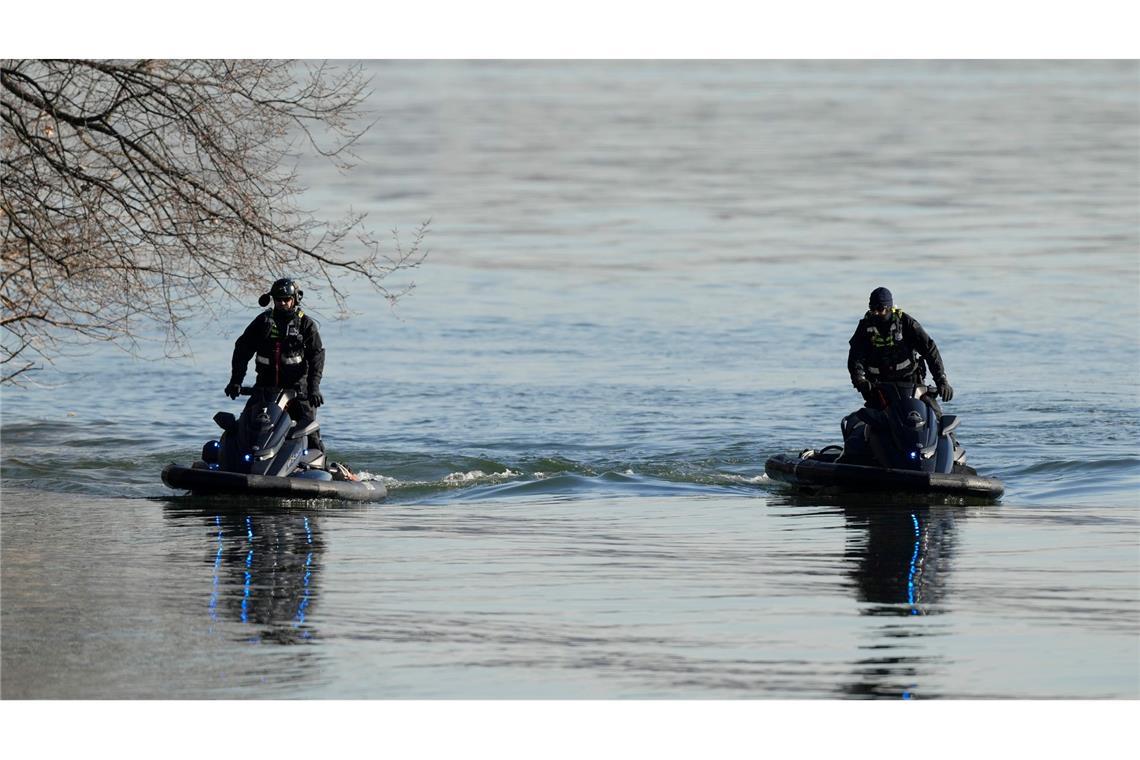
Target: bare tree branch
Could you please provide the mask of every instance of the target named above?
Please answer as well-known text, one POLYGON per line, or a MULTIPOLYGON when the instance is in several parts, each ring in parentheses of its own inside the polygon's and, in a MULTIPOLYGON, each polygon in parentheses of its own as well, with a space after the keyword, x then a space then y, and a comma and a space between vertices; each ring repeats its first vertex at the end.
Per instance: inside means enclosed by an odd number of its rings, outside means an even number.
MULTIPOLYGON (((216 292, 234 299, 260 292, 268 276, 279 274, 324 281, 342 313, 345 309, 345 276, 362 278, 390 302, 410 292, 412 285, 392 292, 383 282, 393 271, 416 268, 425 258, 426 222, 406 250, 396 237, 394 253, 384 253, 358 213, 334 223, 317 219, 296 205, 302 189, 289 163, 297 138, 344 171, 352 167, 352 145, 371 125, 355 129, 368 84, 360 68, 291 61, 142 60, 138 61, 11 60, 0 63, 0 298, 4 365, 24 353, 49 362, 63 344, 101 339, 134 351, 142 324, 161 325, 170 351, 185 348, 183 325, 216 292)), ((0 377, 6 383, 35 366, 30 364, 0 377)))

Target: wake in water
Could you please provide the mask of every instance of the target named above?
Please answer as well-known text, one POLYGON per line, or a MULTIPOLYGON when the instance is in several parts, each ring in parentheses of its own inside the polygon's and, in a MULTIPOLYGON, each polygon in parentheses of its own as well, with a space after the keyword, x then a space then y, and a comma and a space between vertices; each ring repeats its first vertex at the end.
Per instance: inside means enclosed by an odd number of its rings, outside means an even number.
MULTIPOLYGON (((654 461, 621 461, 617 451, 591 461, 545 456, 506 461, 476 456, 441 457, 428 452, 413 453, 356 449, 347 453, 333 451, 332 456, 360 463, 359 477, 384 483, 393 502, 437 498, 471 500, 558 495, 678 495, 773 492, 783 494, 788 490, 770 481, 763 472, 764 452, 758 451, 751 460, 734 450, 722 457, 687 457, 675 451, 672 458, 654 461)), ((157 479, 163 465, 193 457, 183 450, 132 456, 136 442, 102 440, 120 451, 117 456, 97 456, 98 447, 77 442, 58 445, 28 442, 4 432, 3 485, 106 497, 151 497, 172 495, 157 479)), ((1008 485, 1005 503, 1079 502, 1088 499, 1135 504, 1135 494, 1140 491, 1140 457, 1118 457, 1092 461, 1048 460, 1000 468, 996 472, 1008 485)))
MULTIPOLYGON (((581 447, 571 452, 511 450, 495 454, 441 454, 437 452, 361 448, 330 449, 330 458, 354 463, 361 478, 380 481, 389 489, 389 501, 404 502, 436 498, 468 500, 541 496, 612 495, 776 494, 788 499, 788 489, 767 479, 763 464, 772 447, 733 439, 710 451, 672 450, 665 452, 624 450, 619 446, 581 447)), ((198 452, 145 435, 137 440, 118 435, 110 422, 93 427, 106 429, 103 436, 94 435, 92 425, 69 421, 58 425, 47 422, 6 424, 3 428, 3 486, 105 497, 165 497, 173 495, 158 479, 164 465, 195 459, 198 452)), ((1003 503, 1082 503, 1091 501, 1134 506, 1140 487, 1140 456, 1109 456, 1089 461, 1047 458, 1051 450, 1044 448, 1005 452, 992 448, 1006 462, 992 471, 1008 485, 1003 503), (1027 463, 1014 461, 1028 455, 1027 463)))
POLYGON ((1070 460, 1052 460, 1040 461, 1020 467, 1008 468, 1001 477, 1015 480, 1021 484, 1022 494, 1034 501, 1053 502, 1094 498, 1103 503, 1119 502, 1126 506, 1137 506, 1137 496, 1140 492, 1140 457, 1120 457, 1090 461, 1070 460))
POLYGON ((634 495, 716 493, 753 487, 770 482, 765 474, 747 475, 720 472, 688 473, 682 475, 679 467, 649 467, 640 473, 630 466, 620 470, 604 470, 599 472, 587 466, 568 466, 564 461, 558 470, 502 467, 489 472, 479 469, 453 472, 436 479, 405 480, 395 476, 365 471, 358 473, 364 479, 380 480, 388 489, 390 498, 401 499, 422 497, 455 491, 455 498, 471 500, 535 496, 612 493, 634 495))
MULTIPOLYGON (((695 493, 755 492, 756 487, 769 485, 760 456, 753 461, 677 460, 654 462, 622 462, 615 457, 587 463, 549 455, 511 463, 477 456, 440 457, 429 453, 357 450, 348 453, 330 450, 330 458, 361 463, 356 473, 362 480, 379 481, 387 487, 390 500, 405 501, 433 497, 478 499, 557 494, 691 495, 695 493)), ((134 455, 135 441, 114 442, 113 450, 101 457, 95 444, 63 446, 27 445, 16 436, 5 436, 3 478, 5 486, 107 497, 151 497, 172 495, 157 477, 165 465, 195 459, 195 453, 182 450, 134 455)))

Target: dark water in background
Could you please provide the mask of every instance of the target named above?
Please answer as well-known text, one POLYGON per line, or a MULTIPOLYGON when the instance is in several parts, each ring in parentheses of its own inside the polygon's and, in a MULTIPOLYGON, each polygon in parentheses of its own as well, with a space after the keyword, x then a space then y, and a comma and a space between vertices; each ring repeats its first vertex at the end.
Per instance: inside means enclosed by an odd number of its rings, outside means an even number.
POLYGON ((373 103, 381 120, 358 147, 364 163, 350 176, 307 164, 311 203, 333 213, 350 205, 404 231, 431 215, 430 259, 396 313, 361 292, 353 319, 339 323, 317 283, 304 285, 329 350, 321 420, 332 454, 390 485, 389 503, 367 507, 189 499, 166 490, 157 477, 164 463, 191 460, 213 432, 212 412, 237 406, 223 397, 232 340, 256 311, 252 304, 197 330, 190 360, 138 361, 99 347, 41 374, 42 387, 3 390, 2 685, 3 697, 768 698, 835 697, 1140 698, 1140 68, 1135 62, 827 63, 481 63, 376 63, 373 103), (838 442, 838 420, 857 405, 845 375, 846 342, 872 288, 885 283, 936 339, 947 363, 970 462, 1008 487, 997 506, 799 498, 763 478, 763 459, 776 452, 838 442))

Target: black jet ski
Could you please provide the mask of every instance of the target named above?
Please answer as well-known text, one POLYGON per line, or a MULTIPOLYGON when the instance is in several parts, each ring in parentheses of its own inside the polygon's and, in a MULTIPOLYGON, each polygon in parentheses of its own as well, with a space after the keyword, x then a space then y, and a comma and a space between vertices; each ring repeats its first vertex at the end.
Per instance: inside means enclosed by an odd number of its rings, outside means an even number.
POLYGON ((876 400, 877 408, 865 407, 844 418, 841 423, 844 444, 801 451, 798 455, 782 454, 768 458, 764 469, 769 478, 807 488, 829 488, 852 491, 923 493, 995 499, 1004 492, 1004 484, 996 478, 981 476, 966 463, 965 450, 958 444, 955 433, 960 421, 956 415, 939 415, 930 403, 938 390, 923 385, 885 383, 874 386, 870 397, 876 400))
POLYGON ((327 461, 321 448, 309 447, 309 436, 320 429, 316 420, 299 429, 284 409, 298 394, 288 389, 253 387, 242 387, 240 393, 250 397, 239 418, 228 412, 218 412, 213 419, 223 431, 220 439, 207 442, 203 447, 201 459, 188 467, 170 463, 162 472, 162 480, 167 486, 200 494, 237 494, 306 499, 313 498, 364 501, 382 500, 388 495, 383 483, 361 480, 344 465, 327 461))

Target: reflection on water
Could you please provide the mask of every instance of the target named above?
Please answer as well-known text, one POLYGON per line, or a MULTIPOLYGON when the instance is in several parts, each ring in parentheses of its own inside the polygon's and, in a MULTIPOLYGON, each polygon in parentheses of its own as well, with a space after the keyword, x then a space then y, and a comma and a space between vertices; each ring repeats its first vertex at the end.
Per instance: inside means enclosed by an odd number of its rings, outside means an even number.
POLYGON ((870 604, 862 609, 862 614, 889 616, 938 614, 942 610, 937 606, 943 599, 954 546, 956 516, 948 510, 936 511, 928 506, 904 510, 868 510, 857 508, 845 509, 846 524, 849 530, 847 557, 856 560, 850 575, 856 584, 859 601, 870 604))
MULTIPOLYGON (((316 514, 291 512, 214 510, 208 508, 200 510, 167 510, 170 519, 188 519, 200 521, 205 528, 209 552, 206 559, 213 569, 207 610, 211 623, 240 623, 242 628, 237 636, 252 643, 296 644, 312 639, 318 633, 310 620, 319 587, 319 572, 324 548, 316 514)), ((216 625, 210 625, 211 634, 219 630, 216 625)))
POLYGON ((949 508, 920 506, 907 509, 852 507, 844 508, 847 537, 846 557, 851 561, 851 576, 862 615, 884 618, 881 623, 867 628, 863 635, 868 641, 858 646, 866 655, 855 662, 853 677, 843 692, 852 697, 896 698, 935 697, 919 688, 920 677, 940 660, 929 655, 929 649, 918 645, 917 638, 941 635, 943 629, 933 622, 913 619, 943 613, 956 538, 956 520, 962 519, 962 513, 949 508))
POLYGON ((1101 525, 1095 553, 1073 543, 1073 513, 1057 510, 1046 520, 1015 507, 795 505, 762 493, 645 496, 520 496, 479 501, 456 499, 355 510, 292 506, 275 511, 240 500, 95 500, 31 494, 10 503, 5 492, 3 516, 3 693, 6 698, 139 698, 634 699, 1134 697, 1135 659, 1135 520, 1101 525))

